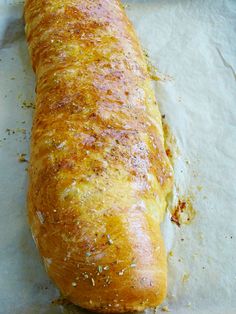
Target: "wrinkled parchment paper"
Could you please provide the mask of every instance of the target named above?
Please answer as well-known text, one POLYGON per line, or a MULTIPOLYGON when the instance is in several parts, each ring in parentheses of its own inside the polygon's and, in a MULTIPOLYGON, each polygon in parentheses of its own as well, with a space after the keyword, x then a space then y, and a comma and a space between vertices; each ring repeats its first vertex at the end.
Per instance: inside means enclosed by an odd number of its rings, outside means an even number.
MULTIPOLYGON (((180 228, 170 222, 168 215, 163 226, 169 257, 169 288, 167 300, 157 312, 169 309, 171 313, 180 314, 236 314, 236 139, 236 0, 132 0, 127 2, 127 12, 134 24, 143 46, 148 53, 151 61, 157 68, 162 79, 155 84, 158 102, 167 122, 176 138, 180 154, 175 162, 176 189, 174 198, 191 193, 195 195, 193 203, 197 213, 193 222, 180 228)), ((29 231, 26 216, 25 196, 27 181, 27 164, 29 140, 33 109, 34 89, 35 83, 29 60, 24 34, 22 17, 23 1, 12 0, 8 1, 0 0, 0 203, 0 313, 9 314, 31 314, 82 313, 83 310, 51 304, 60 294, 47 277, 29 231)))

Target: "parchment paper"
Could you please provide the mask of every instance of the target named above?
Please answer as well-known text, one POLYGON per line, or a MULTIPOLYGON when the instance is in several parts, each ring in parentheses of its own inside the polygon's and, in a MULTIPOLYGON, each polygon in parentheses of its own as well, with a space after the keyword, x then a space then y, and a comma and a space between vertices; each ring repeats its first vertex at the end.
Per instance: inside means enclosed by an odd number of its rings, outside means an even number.
MULTIPOLYGON (((155 84, 158 102, 167 122, 176 138, 180 153, 175 163, 176 190, 174 198, 191 193, 195 195, 194 207, 198 213, 192 223, 180 228, 170 222, 168 214, 163 227, 168 250, 172 252, 169 257, 169 287, 168 298, 157 312, 169 309, 171 313, 180 314, 232 314, 236 313, 236 179, 236 73, 236 1, 232 0, 133 0, 128 2, 127 12, 134 24, 143 46, 148 53, 152 62, 158 69, 164 79, 155 84)), ((23 1, 0 1, 0 184, 0 313, 8 314, 31 314, 80 313, 84 311, 69 307, 52 305, 51 301, 59 296, 59 292, 47 277, 31 237, 27 223, 25 197, 27 181, 26 162, 18 162, 28 158, 28 147, 33 109, 31 103, 34 98, 34 77, 30 64, 24 36, 22 17, 23 1)))

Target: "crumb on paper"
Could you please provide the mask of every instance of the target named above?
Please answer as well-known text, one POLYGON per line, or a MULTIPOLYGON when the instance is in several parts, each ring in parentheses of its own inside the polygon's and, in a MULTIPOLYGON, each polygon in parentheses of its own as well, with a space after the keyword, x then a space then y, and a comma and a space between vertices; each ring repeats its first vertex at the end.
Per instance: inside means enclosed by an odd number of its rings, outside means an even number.
POLYGON ((167 305, 165 307, 164 305, 161 309, 162 312, 170 312, 170 311, 167 305))
POLYGON ((32 109, 35 109, 35 104, 32 102, 23 101, 22 106, 21 104, 21 108, 26 109, 30 109, 28 108, 32 109))
POLYGON ((26 129, 24 128, 18 128, 12 129, 8 128, 4 131, 6 132, 8 136, 16 134, 21 134, 25 135, 26 133, 26 129))
POLYGON ((172 256, 174 255, 172 249, 169 253, 169 256, 173 257, 172 256))
POLYGON ((174 79, 171 75, 163 73, 159 73, 159 78, 160 80, 165 82, 166 81, 170 82, 174 80, 174 79))
POLYGON ((131 5, 127 3, 123 3, 121 4, 124 10, 128 9, 130 6, 131 5))
POLYGON ((185 273, 182 278, 182 283, 186 283, 189 279, 190 275, 189 273, 185 273))
MULTIPOLYGON (((9 137, 12 136, 14 136, 16 141, 22 142, 22 140, 26 140, 27 138, 27 133, 25 128, 21 128, 22 127, 18 128, 6 128, 5 131, 9 137)), ((5 140, 8 138, 3 138, 3 140, 5 140)), ((23 125, 25 123, 24 121, 23 125)))
POLYGON ((18 155, 18 161, 21 163, 27 162, 29 161, 25 158, 26 156, 26 154, 24 153, 22 153, 18 155))
POLYGON ((55 305, 71 305, 71 302, 66 299, 65 298, 61 296, 61 297, 58 298, 54 300, 53 299, 51 303, 55 305))

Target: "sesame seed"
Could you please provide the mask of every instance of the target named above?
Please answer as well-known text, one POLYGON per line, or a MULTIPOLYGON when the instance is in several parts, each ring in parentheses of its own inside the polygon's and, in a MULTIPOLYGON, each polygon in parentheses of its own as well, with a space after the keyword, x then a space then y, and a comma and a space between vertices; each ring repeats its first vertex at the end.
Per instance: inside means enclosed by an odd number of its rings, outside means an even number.
POLYGON ((110 245, 114 244, 113 243, 113 240, 111 239, 109 233, 107 236, 109 246, 110 245))
POLYGON ((102 273, 103 269, 104 268, 100 265, 96 268, 98 268, 99 273, 102 273))
POLYGON ((106 271, 110 269, 111 268, 107 265, 108 266, 104 266, 103 269, 106 271))
POLYGON ((125 269, 123 269, 117 273, 119 274, 117 275, 123 276, 121 275, 125 275, 124 274, 125 269))

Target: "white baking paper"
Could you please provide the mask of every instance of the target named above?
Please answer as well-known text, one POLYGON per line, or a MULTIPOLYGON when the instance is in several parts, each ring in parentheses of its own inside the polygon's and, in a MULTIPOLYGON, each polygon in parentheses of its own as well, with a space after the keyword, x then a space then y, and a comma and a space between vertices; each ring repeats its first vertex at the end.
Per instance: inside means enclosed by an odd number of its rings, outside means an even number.
MULTIPOLYGON (((171 253, 169 257, 169 288, 167 300, 156 312, 167 310, 175 314, 236 314, 236 150, 236 0, 132 0, 126 2, 128 14, 134 24, 143 46, 149 54, 152 64, 156 66, 162 79, 155 83, 157 98, 166 120, 176 138, 180 154, 175 162, 175 173, 176 183, 174 201, 180 196, 192 193, 195 197, 193 204, 197 213, 193 222, 180 228, 171 223, 168 215, 163 226, 167 248, 171 253)), ((18 162, 27 159, 32 115, 35 83, 25 42, 22 15, 23 1, 11 0, 0 0, 0 203, 0 314, 35 314, 84 313, 81 309, 50 304, 60 294, 47 277, 27 226, 25 199, 27 181, 26 162, 18 162)))

